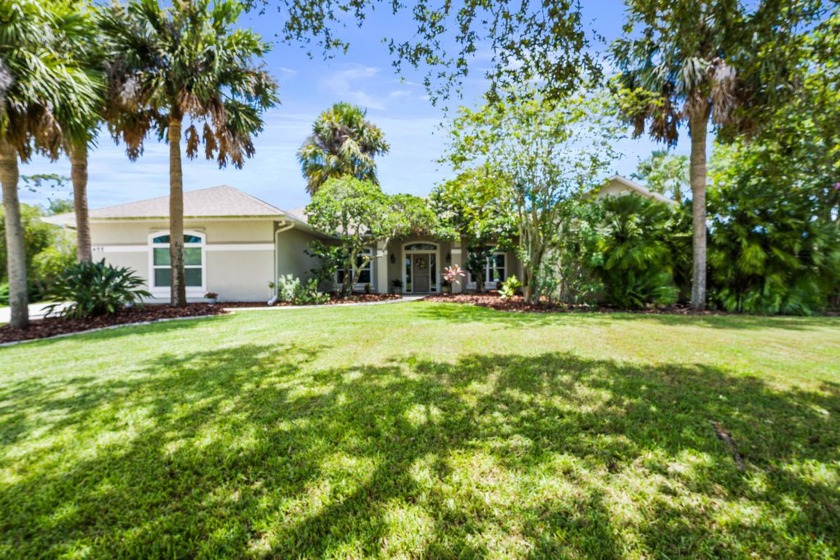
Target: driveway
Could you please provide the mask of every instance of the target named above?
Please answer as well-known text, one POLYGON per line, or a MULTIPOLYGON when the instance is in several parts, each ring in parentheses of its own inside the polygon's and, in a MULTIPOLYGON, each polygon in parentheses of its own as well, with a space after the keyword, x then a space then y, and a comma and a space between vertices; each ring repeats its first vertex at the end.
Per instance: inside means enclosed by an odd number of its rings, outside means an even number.
MULTIPOLYGON (((45 315, 45 308, 53 303, 35 303, 29 305, 29 315, 30 319, 42 319, 45 315)), ((11 312, 10 307, 2 307, 0 310, 0 324, 9 322, 11 317, 11 312)), ((61 309, 57 308, 54 314, 61 309)))

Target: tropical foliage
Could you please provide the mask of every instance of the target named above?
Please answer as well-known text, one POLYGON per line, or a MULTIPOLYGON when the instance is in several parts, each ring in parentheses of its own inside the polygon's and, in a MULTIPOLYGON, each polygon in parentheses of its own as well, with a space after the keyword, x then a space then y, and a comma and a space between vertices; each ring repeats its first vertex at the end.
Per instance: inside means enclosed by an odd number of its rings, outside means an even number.
POLYGON ((298 152, 298 157, 304 177, 307 181, 307 193, 314 194, 328 179, 349 176, 379 185, 374 157, 388 153, 389 147, 381 130, 366 119, 366 110, 348 103, 340 102, 321 114, 313 124, 312 132, 298 152))
POLYGON ((372 249, 378 242, 384 246, 392 239, 413 234, 428 234, 437 231, 437 218, 423 199, 409 195, 388 195, 372 182, 345 175, 340 178, 329 180, 316 192, 306 210, 311 225, 336 238, 343 249, 344 262, 342 268, 345 272, 340 292, 343 298, 352 293, 353 287, 358 281, 362 271, 378 254, 372 249))
MULTIPOLYGON (((720 148, 721 162, 712 175, 715 186, 710 192, 711 230, 710 271, 713 287, 712 300, 728 311, 760 313, 811 314, 836 304, 840 279, 840 224, 837 219, 840 208, 840 190, 835 182, 835 173, 827 166, 818 174, 813 168, 815 161, 827 161, 831 145, 818 146, 808 135, 797 138, 783 136, 771 141, 720 148)), ((808 127, 807 119, 803 119, 803 126, 808 127)))
POLYGON ((12 326, 21 329, 28 325, 28 279, 24 232, 18 195, 19 163, 29 161, 33 153, 40 153, 56 160, 61 155, 66 138, 83 134, 97 103, 99 84, 77 56, 77 43, 86 41, 90 31, 90 23, 85 15, 63 1, 46 4, 29 0, 1 0, 0 5, 0 135, 0 180, 2 184, 5 219, 7 260, 12 326))
POLYGON ((744 4, 731 0, 628 0, 624 36, 613 44, 613 58, 621 72, 616 83, 623 115, 634 126, 636 137, 648 131, 653 138, 671 145, 678 141, 680 126, 687 124, 692 144, 690 178, 693 206, 693 243, 692 308, 703 309, 706 303, 706 142, 709 123, 733 135, 754 131, 762 121, 762 116, 785 96, 796 90, 795 67, 800 54, 800 34, 819 12, 820 0, 809 0, 781 9, 774 0, 744 4))
POLYGON ((58 313, 65 317, 82 318, 116 313, 125 306, 141 302, 143 298, 152 296, 142 288, 145 281, 128 268, 109 265, 104 259, 98 262, 83 261, 77 262, 66 269, 51 293, 59 302, 47 307, 49 314, 59 309, 58 313), (60 302, 70 302, 68 306, 60 302))
POLYGON ((651 191, 665 195, 680 204, 684 201, 684 194, 689 188, 689 160, 688 156, 670 153, 664 150, 655 150, 649 157, 639 162, 636 171, 631 174, 631 178, 644 182, 651 191))
POLYGON ((255 152, 253 137, 263 129, 262 113, 277 102, 277 85, 265 70, 251 61, 268 53, 269 47, 254 31, 237 27, 244 5, 234 0, 175 0, 170 8, 164 8, 155 0, 133 0, 126 5, 113 4, 103 15, 102 26, 108 38, 109 108, 107 116, 108 126, 115 138, 124 142, 131 160, 140 156, 147 134, 153 130, 169 143, 170 199, 170 247, 172 271, 171 300, 173 305, 186 306, 186 284, 184 276, 182 134, 186 137, 185 154, 190 160, 202 154, 222 167, 230 163, 239 169, 255 152))
POLYGON ((518 252, 523 268, 523 294, 529 301, 538 302, 543 292, 544 260, 551 248, 551 240, 555 237, 564 203, 589 187, 593 177, 604 171, 615 156, 615 139, 620 136, 620 132, 603 97, 580 93, 568 97, 558 104, 550 102, 537 91, 521 88, 508 94, 510 101, 490 102, 476 110, 462 108, 452 127, 449 160, 457 170, 478 161, 484 162, 508 181, 510 186, 509 207, 513 208, 517 226, 518 252))
POLYGON ((625 195, 606 197, 601 203, 603 213, 600 238, 597 245, 602 257, 599 265, 595 269, 603 281, 606 301, 616 307, 628 309, 645 307, 649 304, 669 305, 677 301, 680 292, 675 281, 675 268, 683 259, 687 246, 678 242, 682 239, 688 242, 688 223, 682 219, 686 216, 679 208, 637 196, 625 195))

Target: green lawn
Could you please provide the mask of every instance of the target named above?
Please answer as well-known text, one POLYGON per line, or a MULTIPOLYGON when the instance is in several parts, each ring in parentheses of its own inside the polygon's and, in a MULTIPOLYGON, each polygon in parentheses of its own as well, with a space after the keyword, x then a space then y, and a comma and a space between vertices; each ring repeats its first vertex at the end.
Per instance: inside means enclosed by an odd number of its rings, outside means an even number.
POLYGON ((383 306, 240 312, 232 316, 128 328, 0 349, 0 557, 192 557, 667 558, 682 557, 829 558, 840 555, 840 320, 824 318, 682 317, 624 315, 520 315, 446 304, 410 303, 383 306), (727 445, 716 437, 713 420, 730 432, 746 460, 740 472, 727 445))

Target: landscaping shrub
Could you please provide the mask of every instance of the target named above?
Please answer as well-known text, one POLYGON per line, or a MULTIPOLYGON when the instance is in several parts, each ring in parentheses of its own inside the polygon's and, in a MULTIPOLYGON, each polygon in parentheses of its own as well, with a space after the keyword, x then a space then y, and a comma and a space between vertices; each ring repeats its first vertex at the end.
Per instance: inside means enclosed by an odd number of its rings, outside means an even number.
POLYGON ((515 275, 511 275, 503 282, 501 287, 499 291, 502 298, 507 299, 511 298, 521 291, 522 284, 515 275))
MULTIPOLYGON (((108 264, 104 260, 97 262, 76 262, 65 270, 49 295, 60 302, 69 302, 69 305, 59 312, 63 317, 82 318, 115 313, 125 306, 142 301, 142 297, 151 297, 149 293, 141 288, 144 283, 143 279, 135 275, 133 270, 108 264)), ((52 313, 60 303, 48 307, 48 313, 52 313)))
POLYGON ((291 303, 296 305, 319 304, 323 304, 329 301, 329 295, 318 290, 319 280, 314 277, 304 284, 300 279, 290 274, 286 274, 278 278, 277 289, 278 300, 285 303, 291 303))
POLYGON ((287 274, 279 277, 277 283, 277 297, 280 302, 290 303, 294 301, 295 295, 300 290, 300 280, 291 274, 287 274))
POLYGON ((600 263, 594 267, 604 284, 604 295, 607 302, 621 308, 642 308, 652 304, 659 305, 671 305, 679 300, 680 290, 676 278, 688 275, 678 270, 690 257, 690 242, 691 230, 683 208, 632 195, 606 197, 601 201, 603 216, 597 245, 601 255, 600 263))
MULTIPOLYGON (((58 279, 63 270, 75 260, 75 239, 71 233, 57 226, 41 221, 49 213, 40 206, 21 204, 21 215, 24 232, 24 245, 29 284, 29 302, 40 301, 58 279)), ((6 292, 0 291, 0 304, 8 305, 7 262, 7 255, 5 235, 5 217, 2 207, 0 207, 0 285, 6 285, 6 292)))
POLYGON ((731 177, 728 181, 709 192, 710 224, 709 262, 710 268, 710 302, 726 311, 762 314, 789 314, 808 315, 827 309, 840 281, 840 230, 835 222, 824 214, 823 196, 811 189, 780 186, 759 177, 751 178, 731 177))

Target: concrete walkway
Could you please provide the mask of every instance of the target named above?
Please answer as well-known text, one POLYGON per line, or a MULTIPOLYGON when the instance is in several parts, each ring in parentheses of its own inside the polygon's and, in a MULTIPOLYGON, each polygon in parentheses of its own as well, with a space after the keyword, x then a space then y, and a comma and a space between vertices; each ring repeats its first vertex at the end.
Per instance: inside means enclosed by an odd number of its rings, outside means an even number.
MULTIPOLYGON (((45 315, 45 309, 53 303, 34 303, 29 305, 29 319, 42 319, 45 315)), ((8 323, 11 318, 11 311, 10 307, 2 307, 0 310, 0 323, 8 323)), ((54 315, 61 309, 57 307, 53 314, 54 315)))

